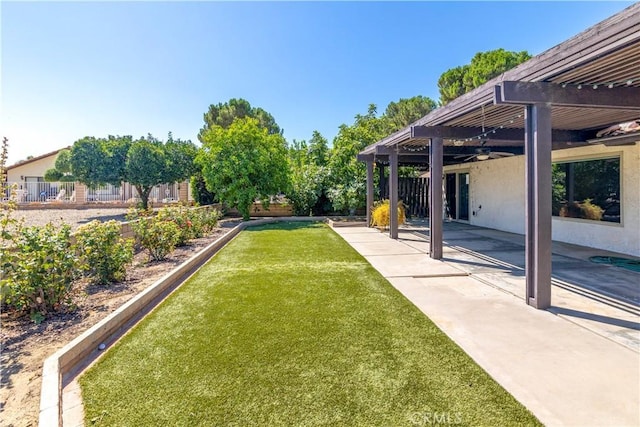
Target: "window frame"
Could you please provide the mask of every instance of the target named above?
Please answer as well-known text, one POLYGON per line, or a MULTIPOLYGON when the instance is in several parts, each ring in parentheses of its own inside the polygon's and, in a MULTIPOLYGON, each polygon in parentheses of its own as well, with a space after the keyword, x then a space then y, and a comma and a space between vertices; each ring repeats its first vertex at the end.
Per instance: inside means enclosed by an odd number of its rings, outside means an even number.
POLYGON ((623 179, 624 175, 623 170, 623 152, 618 151, 616 152, 604 153, 569 157, 552 160, 552 165, 559 164, 576 163, 603 160, 617 159, 619 164, 619 182, 618 189, 620 217, 618 221, 597 220, 593 219, 555 215, 552 211, 552 217, 554 220, 583 222, 590 224, 595 224, 611 226, 623 226, 624 222, 623 195, 623 179))

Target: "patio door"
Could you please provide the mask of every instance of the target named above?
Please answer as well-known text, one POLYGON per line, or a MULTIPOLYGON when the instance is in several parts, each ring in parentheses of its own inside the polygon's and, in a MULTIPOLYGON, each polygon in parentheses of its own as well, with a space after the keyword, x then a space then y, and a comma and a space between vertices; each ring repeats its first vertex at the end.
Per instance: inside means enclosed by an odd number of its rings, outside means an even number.
POLYGON ((456 195, 457 191, 456 181, 457 175, 453 173, 449 174, 445 174, 445 204, 446 208, 445 213, 445 217, 449 219, 457 219, 457 199, 456 195))
POLYGON ((451 219, 469 221, 469 172, 463 172, 461 173, 451 173, 445 174, 444 181, 444 190, 446 207, 445 216, 451 219))
POLYGON ((458 176, 458 198, 459 202, 458 207, 458 219, 469 221, 469 173, 459 173, 458 176))

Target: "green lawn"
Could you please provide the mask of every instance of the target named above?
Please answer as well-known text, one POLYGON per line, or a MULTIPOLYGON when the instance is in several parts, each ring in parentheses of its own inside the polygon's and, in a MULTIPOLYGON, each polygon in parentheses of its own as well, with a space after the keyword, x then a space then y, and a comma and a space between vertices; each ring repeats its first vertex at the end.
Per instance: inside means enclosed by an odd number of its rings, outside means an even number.
POLYGON ((450 424, 473 425, 540 425, 533 415, 495 382, 427 318, 388 283, 365 260, 324 224, 282 223, 247 229, 112 349, 80 379, 86 415, 86 425, 160 426, 175 425, 293 426, 297 425, 386 426, 450 424))

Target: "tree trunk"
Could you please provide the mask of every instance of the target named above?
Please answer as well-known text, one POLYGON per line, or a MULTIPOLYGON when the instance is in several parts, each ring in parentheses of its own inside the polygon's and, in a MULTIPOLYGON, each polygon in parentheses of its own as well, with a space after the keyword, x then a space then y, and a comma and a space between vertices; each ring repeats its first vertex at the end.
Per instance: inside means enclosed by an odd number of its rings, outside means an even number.
POLYGON ((143 210, 147 210, 148 208, 148 202, 150 193, 152 189, 152 187, 145 187, 137 185, 136 184, 136 189, 141 199, 140 203, 143 210))

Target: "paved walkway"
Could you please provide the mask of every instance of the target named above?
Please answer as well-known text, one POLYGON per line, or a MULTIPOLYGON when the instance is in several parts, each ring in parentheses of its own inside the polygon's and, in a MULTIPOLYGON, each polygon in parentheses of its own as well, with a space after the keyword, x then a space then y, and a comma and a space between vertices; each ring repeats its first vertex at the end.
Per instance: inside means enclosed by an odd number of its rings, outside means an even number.
MULTIPOLYGON (((579 289, 563 289, 561 280, 556 279, 552 291, 553 308, 548 311, 534 309, 525 304, 517 288, 524 290, 523 271, 518 266, 453 245, 444 247, 444 261, 428 258, 428 242, 419 228, 400 229, 400 239, 395 241, 374 229, 362 227, 335 227, 336 231, 400 291, 433 321, 497 381, 546 425, 581 426, 640 426, 640 354, 635 343, 640 342, 639 319, 636 305, 624 298, 592 292, 587 286, 579 289)), ((478 246, 495 244, 495 235, 476 240, 478 246)), ((451 227, 445 239, 454 240, 451 227)), ((511 238, 505 233, 505 243, 511 238)))

